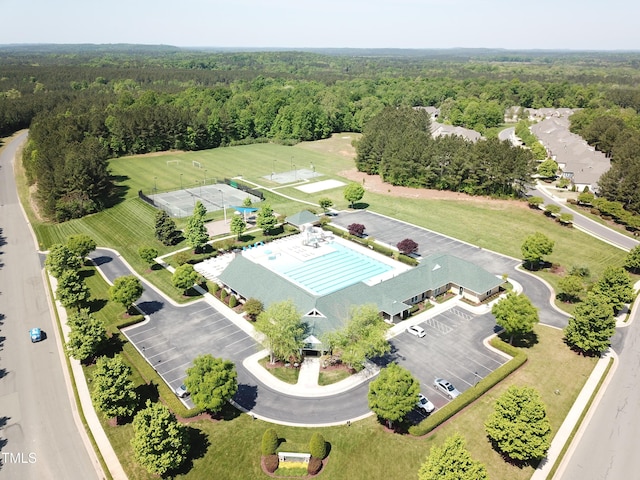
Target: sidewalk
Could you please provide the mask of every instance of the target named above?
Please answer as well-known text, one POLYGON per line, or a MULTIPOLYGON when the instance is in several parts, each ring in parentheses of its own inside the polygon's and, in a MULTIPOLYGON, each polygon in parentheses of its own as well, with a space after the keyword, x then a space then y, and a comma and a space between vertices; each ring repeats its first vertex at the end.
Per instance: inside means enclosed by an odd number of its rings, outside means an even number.
MULTIPOLYGON (((79 361, 69 357, 69 360, 82 412, 87 426, 90 430, 97 447, 114 480, 127 480, 128 478, 99 420, 91 399, 91 396, 82 367, 79 361)), ((57 311, 62 332, 64 336, 64 342, 67 341, 70 329, 67 324, 67 313, 65 308, 56 300, 50 299, 57 311)), ((95 467, 101 478, 106 478, 103 470, 99 462, 95 467)), ((57 282, 55 278, 48 276, 51 283, 52 292, 56 290, 57 282)), ((93 451, 93 446, 89 444, 88 448, 93 451)), ((48 275, 45 270, 44 275, 48 275)))

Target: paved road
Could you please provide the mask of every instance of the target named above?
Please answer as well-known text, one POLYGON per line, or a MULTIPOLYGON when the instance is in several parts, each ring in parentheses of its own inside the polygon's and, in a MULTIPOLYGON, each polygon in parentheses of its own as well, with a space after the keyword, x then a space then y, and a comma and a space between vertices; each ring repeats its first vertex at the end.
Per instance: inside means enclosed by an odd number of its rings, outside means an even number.
POLYGON ((528 194, 544 197, 546 203, 552 203, 561 207, 561 211, 574 215, 574 225, 584 231, 597 238, 603 239, 609 243, 622 249, 628 251, 632 249, 640 243, 635 239, 611 229, 594 221, 574 210, 567 207, 565 203, 557 200, 547 192, 545 188, 536 188, 531 190, 528 194))
POLYGON ((0 479, 84 479, 98 478, 92 460, 74 421, 71 403, 64 376, 60 353, 44 287, 40 263, 31 234, 19 206, 11 163, 18 145, 27 137, 23 134, 10 143, 0 154, 0 444, 2 464, 0 471, 0 479), (48 335, 42 343, 31 344, 27 329, 39 325, 48 335))

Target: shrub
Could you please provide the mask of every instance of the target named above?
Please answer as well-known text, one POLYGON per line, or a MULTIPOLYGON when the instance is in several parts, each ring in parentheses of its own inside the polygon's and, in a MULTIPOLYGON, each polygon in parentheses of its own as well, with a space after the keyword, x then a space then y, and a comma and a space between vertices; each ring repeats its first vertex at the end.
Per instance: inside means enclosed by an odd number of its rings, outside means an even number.
POLYGON ((406 255, 414 253, 418 250, 418 244, 411 239, 407 238, 398 243, 396 246, 400 252, 406 255))
POLYGON ((278 468, 279 464, 279 460, 278 455, 274 454, 273 455, 269 455, 264 457, 264 461, 265 469, 270 473, 274 473, 278 468))
POLYGON ((591 214, 599 216, 601 212, 600 211, 600 210, 594 207, 593 206, 590 210, 590 212, 591 214))
POLYGON ((220 288, 220 287, 217 283, 213 282, 211 286, 211 293, 213 294, 217 293, 220 288))
POLYGON ((224 302, 228 294, 228 292, 224 289, 223 288, 220 292, 220 300, 224 302))
POLYGON ((312 456, 309 461, 307 468, 307 471, 309 475, 315 475, 319 473, 322 467, 322 460, 318 458, 312 456))
POLYGON ((264 433, 262 439, 262 455, 267 456, 275 454, 278 446, 278 437, 277 432, 272 428, 268 428, 264 433))
POLYGON ((244 311, 253 322, 257 317, 263 310, 263 304, 258 299, 254 298, 248 298, 244 304, 243 309, 244 311))
POLYGON ((191 254, 187 251, 183 251, 176 253, 173 258, 176 263, 177 263, 179 267, 187 263, 191 258, 191 254))
POLYGON ((310 452, 312 456, 321 460, 325 458, 327 454, 327 448, 325 440, 322 434, 316 431, 311 437, 309 446, 310 448, 310 452))
POLYGON ((231 295, 228 303, 230 308, 232 308, 236 307, 237 303, 237 298, 233 295, 231 295))

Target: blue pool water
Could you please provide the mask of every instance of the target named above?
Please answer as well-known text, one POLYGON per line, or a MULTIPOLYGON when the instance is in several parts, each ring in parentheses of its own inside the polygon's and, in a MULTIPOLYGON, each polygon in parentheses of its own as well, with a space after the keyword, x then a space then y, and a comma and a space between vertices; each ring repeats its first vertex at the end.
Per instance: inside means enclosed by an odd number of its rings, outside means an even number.
POLYGON ((393 267, 337 243, 330 245, 335 250, 322 256, 311 259, 297 265, 284 267, 278 271, 291 280, 303 286, 317 295, 325 295, 362 281, 365 281, 375 276, 389 271, 393 267))

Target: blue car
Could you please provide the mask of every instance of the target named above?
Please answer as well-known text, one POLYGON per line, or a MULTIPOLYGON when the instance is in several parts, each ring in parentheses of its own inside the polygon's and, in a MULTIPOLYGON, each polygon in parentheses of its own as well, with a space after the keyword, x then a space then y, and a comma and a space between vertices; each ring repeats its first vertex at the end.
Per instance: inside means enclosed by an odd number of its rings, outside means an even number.
POLYGON ((41 329, 36 327, 37 328, 33 328, 29 331, 32 344, 33 343, 38 342, 42 340, 42 333, 41 329))

